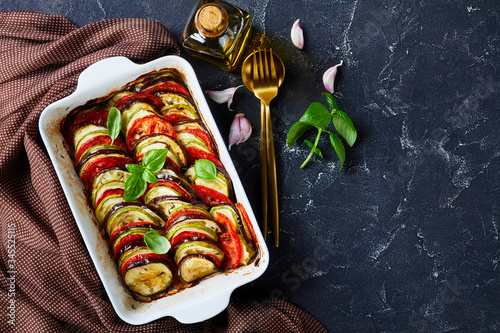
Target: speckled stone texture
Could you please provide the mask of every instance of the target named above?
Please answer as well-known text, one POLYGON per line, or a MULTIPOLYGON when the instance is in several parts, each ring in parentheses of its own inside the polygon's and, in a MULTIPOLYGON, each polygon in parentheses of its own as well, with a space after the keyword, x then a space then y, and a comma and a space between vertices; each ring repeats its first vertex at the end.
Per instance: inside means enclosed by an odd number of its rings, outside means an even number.
MULTIPOLYGON (((500 215, 500 120, 499 26, 500 4, 496 1, 441 1, 357 0, 343 1, 233 0, 234 4, 250 12, 254 23, 253 45, 269 46, 282 57, 286 67, 286 78, 277 98, 272 103, 280 199, 281 245, 275 249, 270 233, 268 239, 271 256, 271 266, 261 278, 235 292, 250 298, 271 296, 288 300, 309 312, 332 332, 500 332, 500 215), (339 107, 350 115, 358 130, 358 140, 353 148, 347 148, 347 161, 342 170, 326 136, 319 142, 325 158, 314 157, 304 171, 298 168, 309 152, 301 141, 290 149, 286 147, 287 131, 313 101, 323 102, 322 73, 341 60, 345 61, 336 85, 339 107), (290 27, 299 18, 305 34, 305 48, 297 50, 290 41, 290 27)), ((192 2, 145 0, 131 4, 114 0, 91 1, 3 0, 0 4, 2 10, 31 10, 64 15, 80 26, 106 18, 137 17, 153 19, 167 26, 178 41, 192 2)), ((260 217, 259 102, 249 91, 238 89, 233 106, 236 112, 244 112, 255 128, 249 141, 232 148, 231 154, 256 213, 260 217)), ((242 84, 238 73, 227 73, 182 53, 195 69, 203 89, 218 90, 242 84)), ((225 106, 209 101, 221 132, 226 138, 234 113, 225 106)), ((312 141, 315 135, 311 130, 304 137, 312 141)))

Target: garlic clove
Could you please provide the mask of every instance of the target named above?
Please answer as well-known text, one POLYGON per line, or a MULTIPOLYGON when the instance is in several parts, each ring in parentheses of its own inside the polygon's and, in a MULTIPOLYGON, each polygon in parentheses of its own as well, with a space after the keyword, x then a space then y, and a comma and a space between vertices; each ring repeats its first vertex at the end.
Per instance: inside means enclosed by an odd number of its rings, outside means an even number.
POLYGON ((329 92, 333 94, 334 92, 334 88, 335 78, 338 71, 338 67, 342 66, 343 62, 341 59, 340 63, 328 69, 324 72, 323 78, 323 82, 325 89, 329 92))
POLYGON ((233 102, 233 97, 237 89, 243 86, 244 85, 240 85, 240 86, 228 88, 222 91, 208 90, 206 92, 211 99, 220 104, 228 103, 228 107, 232 112, 231 106, 232 100, 233 102))
POLYGON ((230 127, 229 138, 229 151, 232 145, 241 143, 247 141, 250 136, 252 132, 252 127, 249 121, 245 118, 243 113, 238 113, 235 117, 230 127))
POLYGON ((293 25, 291 31, 291 38, 292 42, 297 48, 302 49, 304 45, 304 42, 303 31, 299 24, 300 19, 297 19, 293 25))

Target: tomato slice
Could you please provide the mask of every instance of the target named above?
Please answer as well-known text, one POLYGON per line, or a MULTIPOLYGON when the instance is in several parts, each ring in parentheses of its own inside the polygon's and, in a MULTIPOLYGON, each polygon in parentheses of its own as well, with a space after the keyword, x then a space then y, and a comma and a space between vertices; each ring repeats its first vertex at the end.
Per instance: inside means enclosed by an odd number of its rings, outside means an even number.
POLYGON ((113 251, 114 260, 118 260, 119 255, 121 250, 126 246, 134 243, 138 243, 142 245, 145 245, 144 240, 144 234, 140 233, 134 233, 136 234, 132 234, 125 236, 114 246, 113 251))
POLYGON ((223 260, 223 264, 225 269, 229 269, 234 268, 238 266, 241 260, 242 251, 241 246, 241 242, 234 229, 231 222, 228 217, 223 214, 216 212, 216 221, 225 226, 226 231, 222 232, 219 236, 218 243, 219 247, 224 251, 225 255, 223 260))
POLYGON ((163 115, 163 116, 166 120, 172 124, 185 120, 191 120, 190 118, 184 115, 172 113, 172 114, 163 115))
POLYGON ((257 245, 257 238, 255 232, 255 231, 248 215, 244 207, 241 203, 237 203, 236 205, 239 210, 241 213, 243 219, 243 223, 247 226, 253 239, 255 245, 257 245))
POLYGON ((177 135, 172 126, 168 121, 161 117, 157 115, 151 115, 141 118, 137 119, 132 125, 128 131, 127 136, 127 144, 130 150, 134 142, 145 136, 153 134, 165 134, 176 139, 177 135))
MULTIPOLYGON (((96 136, 82 144, 79 149, 75 156, 75 161, 79 161, 83 154, 90 148, 94 146, 101 145, 111 145, 112 139, 107 134, 103 134, 103 135, 96 136)), ((113 142, 113 145, 127 149, 127 147, 124 143, 120 138, 116 138, 113 142)))
POLYGON ((187 98, 189 98, 189 93, 185 87, 173 81, 168 81, 157 84, 150 88, 147 88, 146 92, 149 94, 153 94, 154 95, 162 93, 175 93, 180 94, 187 98))
POLYGON ((196 237, 201 240, 202 239, 210 239, 206 234, 190 231, 184 231, 175 236, 170 240, 171 246, 173 249, 180 241, 184 240, 183 239, 196 237))
POLYGON ((139 221, 135 222, 134 222, 126 224, 118 228, 111 234, 110 239, 110 243, 114 243, 114 238, 118 236, 122 231, 128 228, 139 227, 149 227, 153 230, 154 229, 158 229, 158 226, 151 222, 139 221))
POLYGON ((97 200, 95 206, 96 207, 98 207, 101 201, 105 198, 110 195, 119 194, 125 195, 124 194, 124 190, 122 189, 112 189, 105 191, 97 200))
POLYGON ((208 134, 204 131, 200 129, 191 128, 187 128, 180 131, 179 132, 179 133, 184 132, 190 133, 195 135, 204 141, 206 145, 210 150, 213 155, 215 155, 214 150, 211 139, 210 138, 208 134))
POLYGON ((200 149, 192 147, 186 147, 185 149, 188 156, 188 161, 189 165, 193 165, 196 160, 201 159, 206 159, 212 161, 215 165, 223 168, 223 166, 219 159, 213 154, 208 153, 200 149))
POLYGON ((228 197, 221 193, 205 186, 199 185, 192 183, 192 186, 197 195, 202 199, 202 201, 212 206, 217 204, 224 203, 228 203, 232 204, 232 202, 228 197))
POLYGON ((115 167, 122 167, 124 168, 126 164, 132 163, 131 158, 124 156, 110 156, 102 155, 102 157, 95 160, 89 163, 83 173, 81 177, 85 184, 86 184, 87 188, 91 188, 91 182, 94 176, 100 171, 105 169, 109 169, 115 167))
POLYGON ((85 113, 76 117, 70 127, 68 131, 68 137, 72 142, 75 131, 79 128, 85 125, 107 126, 108 111, 90 111, 92 112, 85 113))
POLYGON ((150 93, 141 92, 137 93, 126 95, 119 99, 116 104, 115 107, 121 111, 122 111, 131 105, 138 102, 142 102, 150 105, 154 107, 157 112, 164 106, 163 101, 157 96, 149 94, 150 93))
POLYGON ((172 223, 176 220, 182 216, 189 215, 201 216, 199 217, 205 219, 210 218, 210 216, 200 211, 195 209, 185 208, 186 209, 181 209, 177 211, 170 215, 166 223, 166 229, 168 229, 171 224, 172 223))
POLYGON ((151 189, 158 186, 162 186, 169 187, 180 193, 183 196, 189 199, 193 199, 192 195, 185 189, 180 185, 173 181, 161 179, 159 179, 157 183, 148 183, 147 188, 143 195, 142 194, 142 198, 144 201, 146 195, 150 189, 151 189))

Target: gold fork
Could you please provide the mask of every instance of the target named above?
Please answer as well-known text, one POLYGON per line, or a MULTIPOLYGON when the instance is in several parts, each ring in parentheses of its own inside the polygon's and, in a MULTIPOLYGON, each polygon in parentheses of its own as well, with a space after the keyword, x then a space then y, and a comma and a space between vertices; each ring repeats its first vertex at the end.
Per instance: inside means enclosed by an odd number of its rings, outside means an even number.
POLYGON ((262 166, 261 173, 262 182, 263 222, 264 236, 267 232, 267 216, 268 209, 267 205, 269 200, 271 208, 271 212, 272 226, 275 246, 279 246, 279 217, 276 168, 272 124, 269 105, 272 99, 277 95, 278 89, 278 80, 272 50, 270 50, 270 56, 268 61, 267 51, 259 51, 253 58, 253 89, 254 93, 261 101, 261 142, 260 146, 261 152, 261 162, 262 166), (268 191, 270 192, 268 198, 268 191))

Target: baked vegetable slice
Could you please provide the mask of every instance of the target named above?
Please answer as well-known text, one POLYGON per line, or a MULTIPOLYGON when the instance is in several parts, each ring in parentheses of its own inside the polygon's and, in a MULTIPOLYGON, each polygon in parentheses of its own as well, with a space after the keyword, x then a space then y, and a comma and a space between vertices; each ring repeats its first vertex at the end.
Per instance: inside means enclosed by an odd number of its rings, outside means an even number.
POLYGON ((175 139, 177 136, 171 124, 163 118, 155 114, 147 114, 142 117, 136 118, 130 125, 127 129, 127 143, 129 147, 132 147, 135 142, 145 136, 153 134, 164 134, 169 136, 175 139))
POLYGON ((79 170, 79 175, 86 185, 89 190, 93 179, 100 171, 112 168, 123 168, 127 164, 133 163, 132 162, 131 158, 127 156, 120 152, 115 153, 107 154, 101 151, 99 154, 92 156, 82 164, 78 166, 79 170))
MULTIPOLYGON (((75 132, 79 129, 84 126, 91 125, 102 127, 106 127, 107 123, 108 111, 104 109, 97 103, 88 103, 84 105, 77 108, 70 112, 70 113, 61 124, 61 131, 67 142, 69 146, 73 148, 75 132)), ((72 152, 70 149, 70 153, 72 152)))
POLYGON ((83 141, 76 152, 75 157, 75 161, 78 163, 84 158, 101 150, 108 149, 113 149, 118 151, 127 152, 127 147, 123 141, 119 138, 113 140, 106 134, 90 136, 87 140, 83 141))
POLYGON ((177 72, 171 71, 157 71, 149 74, 144 77, 140 82, 135 85, 135 90, 157 95, 157 94, 170 93, 181 95, 187 98, 190 98, 190 95, 186 86, 185 85, 183 77, 177 72))
POLYGON ((94 177, 92 184, 92 190, 90 198, 93 207, 97 207, 102 200, 106 195, 107 191, 118 190, 124 190, 126 180, 127 180, 130 175, 128 171, 117 169, 106 169, 94 177))
POLYGON ((221 231, 221 227, 216 221, 212 220, 208 211, 203 207, 192 205, 185 205, 177 208, 172 211, 167 221, 166 236, 172 246, 171 250, 174 254, 174 260, 179 266, 179 275, 182 281, 187 282, 191 282, 204 277, 217 271, 221 268, 221 263, 224 257, 224 252, 217 246, 218 235, 221 231))
POLYGON ((187 189, 183 183, 180 184, 172 180, 159 179, 157 183, 149 183, 143 196, 143 201, 147 204, 157 197, 164 196, 182 196, 189 199, 194 199, 193 195, 194 191, 190 185, 187 189))
POLYGON ((154 230, 161 230, 153 224, 148 222, 136 222, 124 226, 119 229, 110 239, 110 251, 116 261, 120 258, 122 254, 133 247, 140 246, 146 246, 144 239, 144 235, 148 232, 154 230))
POLYGON ((171 259, 166 254, 158 254, 154 253, 145 246, 137 246, 123 253, 118 261, 118 265, 123 279, 129 290, 135 294, 140 299, 145 300, 149 300, 153 298, 163 296, 171 284, 176 271, 175 266, 171 259))
POLYGON ((217 272, 221 270, 221 264, 219 259, 215 256, 206 255, 202 254, 192 254, 186 256, 182 258, 178 265, 178 274, 182 281, 186 283, 190 283, 203 278, 217 272))
POLYGON ((219 237, 219 244, 226 254, 226 258, 224 264, 224 268, 234 268, 240 265, 246 265, 256 256, 256 249, 253 240, 247 235, 243 221, 237 208, 231 204, 224 204, 212 207, 210 213, 213 219, 220 223, 223 227, 222 233, 219 237))
POLYGON ((103 224, 108 236, 110 236, 119 228, 135 222, 148 222, 153 224, 160 228, 165 228, 165 221, 147 206, 139 203, 125 203, 125 202, 114 206, 108 212, 104 219, 103 224))
POLYGON ((162 93, 157 95, 163 100, 164 106, 160 112, 164 118, 171 123, 175 124, 182 121, 191 120, 195 120, 199 119, 199 115, 195 108, 188 99, 176 94, 172 93, 162 93))
POLYGON ((191 185, 202 201, 210 205, 215 205, 221 203, 232 203, 231 197, 233 197, 231 181, 227 173, 223 168, 217 167, 217 175, 216 173, 217 180, 209 181, 203 180, 196 175, 194 164, 186 170, 184 174, 191 183, 191 185))
POLYGON ((187 163, 187 157, 183 148, 175 139, 170 136, 162 134, 152 134, 145 136, 135 142, 132 148, 134 152, 138 162, 140 162, 145 153, 150 150, 155 149, 168 149, 167 159, 179 168, 185 167, 187 163))
POLYGON ((208 206, 195 200, 189 199, 182 196, 160 196, 162 197, 157 197, 153 199, 149 203, 149 205, 162 212, 163 215, 168 218, 173 211, 177 208, 184 206, 191 205, 195 205, 203 207, 208 208, 208 206))

